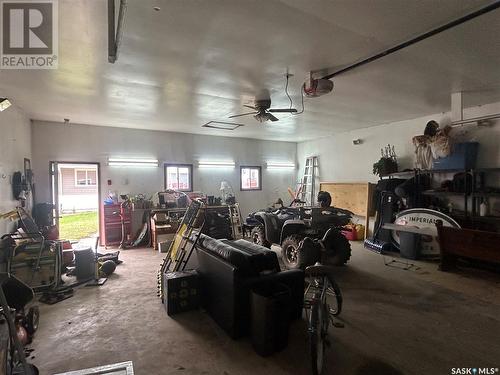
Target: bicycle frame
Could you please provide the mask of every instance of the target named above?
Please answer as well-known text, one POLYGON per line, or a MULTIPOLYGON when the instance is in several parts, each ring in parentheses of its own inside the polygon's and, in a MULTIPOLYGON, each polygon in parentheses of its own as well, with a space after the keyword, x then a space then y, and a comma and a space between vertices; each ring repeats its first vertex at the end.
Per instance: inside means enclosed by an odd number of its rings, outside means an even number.
MULTIPOLYGON (((309 315, 309 311, 313 305, 317 304, 324 305, 328 302, 326 301, 327 291, 327 287, 326 276, 319 277, 313 277, 312 280, 313 282, 308 285, 304 293, 304 307, 308 323, 310 319, 309 315), (314 297, 319 291, 321 293, 319 299, 314 297), (311 294, 313 298, 308 298, 311 294)), ((309 326, 307 331, 312 332, 313 328, 309 326)))

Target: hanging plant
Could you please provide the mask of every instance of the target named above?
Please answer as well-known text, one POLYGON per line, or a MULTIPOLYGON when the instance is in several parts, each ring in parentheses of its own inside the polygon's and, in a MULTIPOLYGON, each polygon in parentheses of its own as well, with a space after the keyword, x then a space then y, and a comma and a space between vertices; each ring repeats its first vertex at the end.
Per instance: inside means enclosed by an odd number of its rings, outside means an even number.
POLYGON ((397 158, 395 153, 394 146, 388 145, 385 149, 381 149, 381 158, 377 162, 373 164, 373 174, 377 175, 381 177, 389 174, 397 172, 398 170, 397 158))

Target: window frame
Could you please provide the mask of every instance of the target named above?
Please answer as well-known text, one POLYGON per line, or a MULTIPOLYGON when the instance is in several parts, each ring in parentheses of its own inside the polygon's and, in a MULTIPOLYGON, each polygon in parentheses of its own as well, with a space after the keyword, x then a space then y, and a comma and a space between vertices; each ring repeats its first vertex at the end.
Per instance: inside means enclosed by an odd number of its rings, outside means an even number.
MULTIPOLYGON (((188 168, 189 170, 189 189, 176 189, 176 190, 184 192, 193 192, 193 164, 171 163, 164 163, 164 187, 166 191, 168 189, 167 178, 168 174, 167 173, 167 168, 170 167, 177 167, 177 171, 180 168, 188 168)), ((179 176, 179 173, 177 173, 177 176, 179 176)))
POLYGON ((262 189, 262 167, 260 166, 256 166, 252 165, 254 166, 240 166, 240 171, 239 175, 240 183, 240 191, 261 191, 262 189), (256 188, 243 188, 243 182, 242 173, 243 169, 254 169, 258 170, 259 174, 258 183, 258 187, 256 188))
POLYGON ((74 183, 75 187, 84 187, 82 188, 91 187, 96 187, 97 185, 97 170, 85 168, 74 168, 74 183), (96 180, 94 184, 88 184, 90 183, 82 184, 78 184, 78 175, 77 177, 78 172, 85 172, 85 178, 86 182, 92 181, 91 180, 88 176, 88 174, 89 170, 91 172, 95 172, 96 174, 96 180))

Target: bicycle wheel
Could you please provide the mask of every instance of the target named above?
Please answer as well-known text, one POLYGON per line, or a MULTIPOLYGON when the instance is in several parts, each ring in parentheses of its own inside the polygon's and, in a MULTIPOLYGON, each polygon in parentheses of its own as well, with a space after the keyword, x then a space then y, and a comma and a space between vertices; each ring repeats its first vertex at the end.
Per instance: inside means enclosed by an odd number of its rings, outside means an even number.
POLYGON ((316 293, 314 297, 314 302, 311 307, 311 312, 310 316, 309 329, 310 347, 311 355, 312 375, 322 375, 324 368, 324 357, 326 345, 325 338, 325 327, 328 328, 328 322, 325 323, 329 316, 325 314, 325 308, 321 300, 321 293, 316 293))
POLYGON ((334 279, 332 275, 327 275, 329 276, 324 279, 327 284, 327 295, 332 298, 328 298, 328 302, 330 306, 330 312, 333 316, 337 316, 341 313, 343 300, 342 294, 340 288, 334 279))

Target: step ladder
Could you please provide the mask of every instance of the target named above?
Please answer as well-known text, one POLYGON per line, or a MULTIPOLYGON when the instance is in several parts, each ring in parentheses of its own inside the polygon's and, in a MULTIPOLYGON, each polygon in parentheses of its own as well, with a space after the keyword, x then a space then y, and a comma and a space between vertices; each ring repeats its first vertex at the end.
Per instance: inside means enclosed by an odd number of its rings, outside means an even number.
POLYGON ((304 202, 308 206, 314 205, 315 201, 315 187, 316 179, 319 175, 319 171, 318 156, 313 156, 306 159, 304 174, 300 183, 300 187, 298 191, 300 200, 304 202))
POLYGON ((242 224, 240 208, 238 203, 234 203, 236 204, 230 205, 228 206, 229 210, 230 220, 232 232, 233 240, 243 239, 243 228, 242 224))
POLYGON ((160 297, 163 304, 164 277, 164 273, 169 272, 183 271, 186 267, 202 231, 205 220, 205 213, 204 204, 198 200, 193 200, 187 210, 178 228, 175 236, 168 249, 167 254, 162 263, 157 276, 158 297, 160 297))

